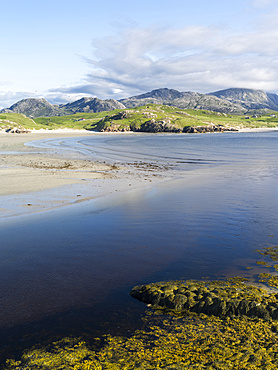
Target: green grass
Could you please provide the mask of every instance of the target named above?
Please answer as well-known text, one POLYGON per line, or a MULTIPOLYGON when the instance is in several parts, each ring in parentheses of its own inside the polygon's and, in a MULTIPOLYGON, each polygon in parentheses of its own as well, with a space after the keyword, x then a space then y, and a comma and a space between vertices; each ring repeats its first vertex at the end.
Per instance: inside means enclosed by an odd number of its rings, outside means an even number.
POLYGON ((31 129, 32 128, 36 128, 37 126, 35 122, 31 119, 21 114, 13 113, 8 113, 6 114, 0 114, 0 127, 4 127, 2 128, 9 127, 22 127, 31 129))
POLYGON ((114 110, 109 112, 91 113, 79 113, 71 115, 47 117, 43 117, 31 119, 21 114, 12 113, 0 114, 0 128, 18 127, 28 129, 60 129, 65 128, 95 130, 99 131, 113 125, 117 130, 128 129, 135 130, 141 127, 141 125, 153 118, 157 121, 168 121, 173 125, 181 129, 186 126, 204 126, 213 124, 236 128, 278 127, 278 113, 274 112, 256 116, 254 115, 247 116, 214 112, 205 110, 181 109, 172 106, 149 104, 144 106, 123 110, 114 110), (116 116, 121 112, 126 112, 127 116, 120 119, 116 116), (276 117, 271 117, 272 113, 276 117))
POLYGON ((83 129, 90 128, 94 128, 98 121, 109 113, 107 112, 102 112, 100 113, 79 113, 71 115, 61 116, 45 117, 35 118, 34 120, 37 124, 41 125, 46 128, 53 129, 62 128, 83 129))

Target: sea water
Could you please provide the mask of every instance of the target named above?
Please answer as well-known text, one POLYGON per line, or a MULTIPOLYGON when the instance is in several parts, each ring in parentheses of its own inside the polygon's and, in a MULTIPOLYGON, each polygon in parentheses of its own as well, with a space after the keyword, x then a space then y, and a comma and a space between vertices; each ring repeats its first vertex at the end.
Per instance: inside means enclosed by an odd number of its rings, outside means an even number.
POLYGON ((62 150, 74 156, 119 164, 141 162, 158 165, 166 171, 168 180, 149 187, 60 209, 1 221, 0 268, 0 323, 2 338, 2 346, 21 341, 23 348, 46 337, 55 338, 70 335, 89 335, 93 337, 99 332, 106 333, 128 332, 139 324, 137 320, 146 308, 129 296, 129 290, 135 285, 164 280, 183 279, 219 279, 234 276, 243 276, 255 280, 258 273, 256 250, 265 246, 277 245, 278 236, 278 132, 258 133, 191 134, 135 134, 97 135, 89 137, 45 140, 30 144, 55 150, 62 150))

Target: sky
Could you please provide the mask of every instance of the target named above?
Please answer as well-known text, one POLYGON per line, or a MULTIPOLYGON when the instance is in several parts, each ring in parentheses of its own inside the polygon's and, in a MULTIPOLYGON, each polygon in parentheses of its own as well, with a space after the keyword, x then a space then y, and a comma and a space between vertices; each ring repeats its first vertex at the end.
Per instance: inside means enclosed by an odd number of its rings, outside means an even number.
POLYGON ((49 0, 45 1, 31 0, 0 0, 1 6, 0 39, 0 108, 5 108, 24 98, 36 98, 43 97, 53 104, 61 104, 76 100, 85 96, 97 97, 101 99, 120 99, 144 93, 159 88, 169 88, 181 91, 193 91, 201 93, 207 93, 232 87, 260 89, 278 94, 278 0, 235 0, 231 1, 215 0, 99 0, 49 0))

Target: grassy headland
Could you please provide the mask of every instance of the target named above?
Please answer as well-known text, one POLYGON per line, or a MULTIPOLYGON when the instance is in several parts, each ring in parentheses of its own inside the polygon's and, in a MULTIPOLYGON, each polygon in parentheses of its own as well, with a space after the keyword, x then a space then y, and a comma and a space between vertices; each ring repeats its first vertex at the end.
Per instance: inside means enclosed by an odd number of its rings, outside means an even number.
POLYGON ((78 113, 71 115, 47 117, 43 117, 31 119, 21 114, 11 113, 0 114, 0 129, 5 130, 15 128, 28 130, 39 129, 47 129, 51 130, 68 128, 73 129, 84 129, 94 131, 145 131, 154 132, 149 130, 150 125, 156 125, 156 131, 179 132, 185 131, 184 128, 193 127, 208 127, 219 126, 225 129, 260 128, 273 128, 278 127, 278 112, 263 111, 259 113, 247 115, 243 115, 229 114, 205 110, 181 109, 171 106, 163 105, 149 104, 144 106, 124 110, 120 109, 116 110, 97 113, 78 113))

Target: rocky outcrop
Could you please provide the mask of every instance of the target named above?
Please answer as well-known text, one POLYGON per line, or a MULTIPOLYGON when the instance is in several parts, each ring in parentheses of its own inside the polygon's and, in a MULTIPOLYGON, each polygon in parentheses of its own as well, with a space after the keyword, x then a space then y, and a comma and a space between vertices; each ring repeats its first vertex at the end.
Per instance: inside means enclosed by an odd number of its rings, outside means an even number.
POLYGON ((202 133, 217 132, 234 131, 238 131, 237 129, 233 128, 228 128, 221 125, 210 125, 206 126, 185 126, 182 131, 185 133, 202 133))
POLYGON ((102 132, 114 132, 133 131, 137 132, 160 133, 204 133, 214 132, 235 131, 239 130, 232 128, 228 128, 222 125, 218 125, 212 124, 201 126, 187 126, 183 128, 179 127, 172 123, 170 119, 166 118, 161 120, 156 119, 157 115, 153 113, 149 112, 143 112, 141 116, 152 118, 138 125, 134 124, 132 118, 134 114, 135 113, 131 111, 125 110, 126 111, 121 111, 114 115, 103 117, 98 123, 98 130, 102 132), (130 121, 122 121, 130 118, 132 119, 130 121))
POLYGON ((130 127, 128 126, 122 126, 119 124, 112 124, 109 126, 107 126, 101 129, 100 132, 128 132, 130 131, 130 127))
POLYGON ((13 127, 15 128, 9 128, 5 129, 5 132, 8 133, 25 134, 32 132, 28 130, 26 130, 28 129, 13 127))
POLYGON ((182 132, 182 129, 170 123, 172 122, 165 120, 156 121, 155 119, 152 119, 142 124, 140 128, 135 131, 154 133, 163 132, 179 133, 182 132))
POLYGON ((134 287, 130 293, 131 296, 148 305, 155 309, 170 311, 181 314, 189 311, 222 317, 244 315, 250 317, 262 318, 267 320, 272 319, 278 320, 278 294, 271 294, 252 286, 248 286, 242 283, 214 283, 193 282, 189 283, 173 282, 167 283, 164 282, 134 287))
POLYGON ((101 119, 98 123, 98 130, 101 132, 123 132, 132 131, 132 130, 129 124, 123 123, 126 121, 121 121, 131 117, 131 115, 129 111, 121 111, 113 115, 109 115, 101 119))

